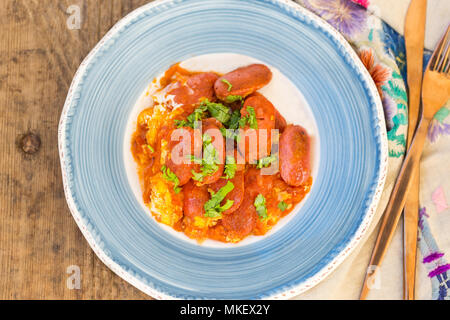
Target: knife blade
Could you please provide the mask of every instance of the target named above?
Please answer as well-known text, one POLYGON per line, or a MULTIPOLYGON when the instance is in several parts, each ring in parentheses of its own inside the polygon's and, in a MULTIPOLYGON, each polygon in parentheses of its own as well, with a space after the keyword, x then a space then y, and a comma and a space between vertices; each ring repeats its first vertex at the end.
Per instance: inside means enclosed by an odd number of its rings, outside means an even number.
MULTIPOLYGON (((423 72, 423 57, 426 17, 427 0, 412 0, 408 9, 405 22, 405 41, 407 65, 407 80, 409 91, 409 104, 408 111, 409 122, 407 143, 407 147, 409 147, 417 125, 420 110, 421 92, 423 72)), ((415 287, 417 244, 419 201, 419 169, 413 179, 412 186, 405 203, 404 213, 403 236, 404 296, 405 300, 415 300, 415 287)))

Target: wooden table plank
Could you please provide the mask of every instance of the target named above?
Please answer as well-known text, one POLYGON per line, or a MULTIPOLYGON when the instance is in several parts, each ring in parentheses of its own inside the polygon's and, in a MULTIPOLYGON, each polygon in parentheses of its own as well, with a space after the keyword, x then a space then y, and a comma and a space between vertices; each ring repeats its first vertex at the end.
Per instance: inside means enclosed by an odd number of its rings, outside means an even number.
POLYGON ((57 144, 57 126, 66 95, 74 74, 82 60, 108 30, 122 17, 134 9, 148 2, 148 0, 0 0, 0 218, 0 299, 146 299, 150 298, 111 272, 95 255, 78 229, 67 207, 63 191, 57 144), (26 154, 21 147, 21 138, 30 131, 40 137, 41 145, 36 154, 26 154), (65 23, 70 16, 65 12, 70 5, 77 5, 81 8, 82 23, 80 30, 70 30, 65 23), (81 271, 81 290, 69 290, 65 282, 69 276, 66 271, 70 265, 78 265, 81 271))

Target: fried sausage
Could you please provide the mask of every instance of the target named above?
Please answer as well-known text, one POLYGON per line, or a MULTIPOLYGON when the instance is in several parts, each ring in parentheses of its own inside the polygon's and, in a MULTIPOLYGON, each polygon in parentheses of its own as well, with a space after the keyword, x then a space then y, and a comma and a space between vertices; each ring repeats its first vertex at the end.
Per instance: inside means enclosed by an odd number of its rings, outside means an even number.
POLYGON ((247 163, 252 163, 261 158, 268 156, 271 151, 271 132, 275 127, 275 109, 271 102, 262 95, 257 93, 250 96, 246 99, 243 107, 241 110, 241 117, 247 117, 249 114, 248 108, 250 107, 254 109, 257 123, 256 131, 249 131, 253 127, 247 122, 244 128, 245 140, 241 141, 238 145, 239 150, 242 155, 242 149, 245 142, 245 159, 247 163), (252 132, 256 133, 256 149, 252 144, 252 132), (260 143, 266 143, 266 148, 263 147, 260 143), (267 136, 267 139, 262 138, 267 136), (262 149, 260 152, 260 146, 262 149))
POLYGON ((249 168, 245 174, 244 185, 245 183, 245 191, 247 195, 254 198, 260 193, 264 195, 268 194, 272 190, 273 186, 274 179, 275 179, 274 175, 263 175, 259 169, 253 167, 249 168))
POLYGON ((210 195, 205 186, 198 186, 191 180, 183 187, 184 199, 184 204, 183 208, 185 216, 192 218, 199 216, 203 217, 205 213, 204 204, 210 199, 210 195))
POLYGON ((186 106, 193 106, 201 102, 201 100, 206 99, 210 101, 215 101, 214 85, 218 77, 215 73, 209 72, 204 73, 200 73, 189 77, 185 84, 177 83, 175 84, 175 88, 168 92, 169 95, 174 95, 174 102, 186 106))
MULTIPOLYGON (((215 149, 219 163, 217 164, 218 168, 215 172, 209 175, 205 176, 202 180, 197 182, 197 185, 201 185, 210 184, 215 182, 220 179, 222 175, 224 170, 225 156, 225 140, 219 129, 222 125, 217 119, 213 118, 209 118, 202 121, 202 132, 210 135, 213 141, 211 142, 215 149)), ((201 164, 195 164, 194 169, 197 172, 201 172, 201 164)))
POLYGON ((204 132, 209 129, 214 128, 221 128, 223 127, 222 123, 215 118, 207 118, 202 120, 202 126, 203 132, 204 132))
POLYGON ((278 129, 281 134, 285 129, 287 125, 287 123, 285 119, 277 109, 275 107, 275 129, 278 129))
POLYGON ((216 95, 219 99, 228 102, 232 102, 229 97, 238 97, 244 98, 259 89, 268 84, 272 78, 272 73, 268 67, 262 64, 253 64, 248 66, 242 67, 228 73, 216 80, 214 87, 216 95))
POLYGON ((173 130, 169 136, 168 150, 165 161, 166 166, 178 177, 180 186, 186 184, 192 176, 193 163, 189 161, 186 157, 194 154, 195 150, 201 150, 201 146, 194 146, 195 141, 194 138, 194 129, 185 127, 187 128, 173 130), (177 132, 173 132, 177 130, 177 132))
POLYGON ((256 224, 257 214, 256 209, 253 204, 255 198, 246 196, 244 200, 241 205, 237 210, 232 213, 227 215, 223 215, 222 224, 227 231, 228 231, 232 238, 242 239, 244 237, 250 234, 256 224))
POLYGON ((244 198, 244 175, 243 171, 236 171, 235 175, 232 179, 226 180, 228 179, 220 179, 214 183, 208 186, 215 192, 217 192, 226 185, 229 180, 234 186, 233 190, 229 193, 227 195, 223 200, 222 205, 224 205, 228 199, 233 201, 233 205, 228 209, 223 212, 224 215, 229 214, 237 210, 240 206, 244 198))
POLYGON ((292 186, 299 186, 305 182, 310 175, 310 140, 306 131, 303 127, 296 125, 288 125, 281 135, 279 143, 280 173, 283 180, 288 184, 292 186))

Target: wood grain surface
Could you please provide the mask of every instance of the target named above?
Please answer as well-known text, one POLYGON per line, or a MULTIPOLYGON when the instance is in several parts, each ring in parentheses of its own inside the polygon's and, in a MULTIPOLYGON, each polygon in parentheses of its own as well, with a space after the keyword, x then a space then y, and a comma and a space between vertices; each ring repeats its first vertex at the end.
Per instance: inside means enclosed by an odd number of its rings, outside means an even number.
POLYGON ((131 11, 150 1, 142 0, 1 0, 0 6, 0 299, 146 299, 150 298, 114 274, 98 259, 85 240, 75 223, 69 211, 64 197, 57 144, 57 127, 66 95, 73 77, 82 60, 101 38, 118 20, 131 11), (67 285, 67 268, 72 265, 79 266, 81 273, 81 289, 69 289, 67 285), (80 7, 81 19, 80 29, 70 30, 66 24, 71 15, 67 10, 72 4, 80 7))

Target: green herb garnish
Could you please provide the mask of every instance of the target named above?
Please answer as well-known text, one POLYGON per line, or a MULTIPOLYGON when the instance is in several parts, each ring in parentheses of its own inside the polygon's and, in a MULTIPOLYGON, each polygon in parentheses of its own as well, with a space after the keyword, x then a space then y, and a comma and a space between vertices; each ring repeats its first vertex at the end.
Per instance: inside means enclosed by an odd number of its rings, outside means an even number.
POLYGON ((238 129, 239 127, 239 121, 241 118, 240 110, 234 110, 232 113, 228 122, 226 125, 227 125, 229 129, 238 129))
POLYGON ((282 212, 286 210, 288 206, 288 204, 283 201, 282 201, 278 203, 278 207, 282 212))
POLYGON ((153 153, 154 153, 154 149, 151 145, 147 145, 147 148, 153 153))
POLYGON ((174 123, 177 128, 186 127, 190 127, 195 129, 198 125, 198 122, 205 118, 205 112, 207 111, 207 107, 203 105, 200 105, 200 107, 195 109, 194 112, 187 116, 187 121, 185 120, 174 120, 174 123))
POLYGON ((220 103, 216 103, 210 102, 207 99, 202 102, 201 107, 203 107, 207 109, 211 115, 211 116, 215 118, 219 121, 224 124, 228 122, 229 121, 231 116, 231 112, 230 108, 220 103))
POLYGON ((237 130, 221 128, 219 129, 223 136, 224 137, 228 139, 233 139, 239 142, 241 137, 240 136, 239 131, 237 130))
POLYGON ((174 123, 177 128, 179 128, 189 126, 187 121, 183 120, 174 120, 174 123))
POLYGON ((212 191, 213 190, 209 191, 211 195, 211 199, 204 204, 205 214, 206 217, 215 218, 221 217, 221 213, 229 208, 233 205, 234 201, 232 200, 227 200, 223 206, 220 205, 229 192, 230 192, 234 189, 234 185, 228 180, 227 184, 216 192, 212 191))
POLYGON ((260 195, 259 193, 254 202, 254 205, 259 216, 261 220, 264 220, 268 218, 266 205, 266 201, 265 197, 261 194, 260 195))
POLYGON ((243 117, 239 119, 238 123, 240 128, 246 127, 245 126, 247 122, 247 117, 243 117))
POLYGON ((221 132, 223 137, 230 139, 234 138, 234 135, 233 130, 228 130, 228 129, 221 127, 223 128, 219 128, 220 132, 221 132))
POLYGON ((205 116, 204 112, 207 111, 207 107, 203 105, 200 105, 200 107, 195 109, 193 113, 190 114, 187 118, 187 120, 192 128, 195 128, 195 123, 202 120, 205 116))
POLYGON ((174 183, 174 189, 175 193, 179 193, 181 190, 181 188, 179 186, 179 180, 175 173, 170 170, 170 168, 168 168, 164 165, 161 169, 163 176, 165 179, 174 183))
POLYGON ((258 129, 257 121, 255 111, 253 107, 247 106, 246 109, 248 113, 247 118, 247 123, 249 124, 250 128, 254 129, 258 129))
POLYGON ((254 129, 258 129, 257 121, 255 111, 253 107, 249 106, 247 106, 246 109, 248 113, 248 115, 243 117, 239 120, 239 127, 242 128, 247 124, 248 124, 250 128, 254 129))
POLYGON ((204 174, 205 173, 201 172, 199 173, 194 170, 191 170, 191 171, 193 175, 192 179, 196 181, 199 181, 203 180, 204 174))
POLYGON ((198 159, 192 156, 192 160, 196 163, 201 165, 201 172, 196 172, 193 170, 191 171, 193 175, 193 180, 200 181, 205 177, 214 173, 218 170, 218 160, 217 151, 212 143, 212 139, 209 135, 205 133, 202 138, 203 138, 203 159, 198 159))
POLYGON ((228 95, 225 100, 228 103, 233 103, 237 101, 243 101, 243 97, 238 95, 228 95))
POLYGON ((226 159, 225 170, 224 168, 225 179, 230 179, 234 178, 236 170, 237 167, 235 158, 232 156, 227 156, 226 159))
POLYGON ((258 160, 257 161, 257 167, 258 169, 262 169, 264 167, 268 167, 272 162, 276 161, 277 157, 274 155, 270 155, 272 156, 265 157, 258 160))
POLYGON ((232 88, 232 85, 227 79, 223 78, 220 80, 228 86, 227 91, 230 92, 232 88))

